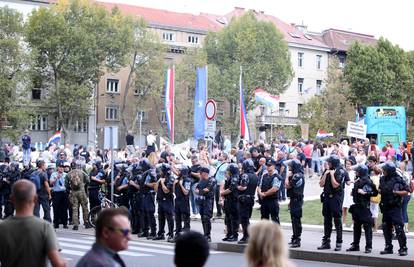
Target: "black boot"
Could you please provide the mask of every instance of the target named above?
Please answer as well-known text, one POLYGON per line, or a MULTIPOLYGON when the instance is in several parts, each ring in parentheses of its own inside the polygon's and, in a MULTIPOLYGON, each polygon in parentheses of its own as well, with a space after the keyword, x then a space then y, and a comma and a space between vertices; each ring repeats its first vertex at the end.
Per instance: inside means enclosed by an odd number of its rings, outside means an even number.
POLYGON ((336 243, 336 245, 334 251, 340 251, 342 248, 342 243, 336 243))
POLYGON ((300 239, 296 239, 294 240, 293 240, 291 245, 290 248, 299 248, 301 245, 300 239))
POLYGON ((359 245, 352 243, 350 248, 346 249, 347 252, 360 251, 360 249, 359 245))
POLYGON ((229 242, 233 242, 238 241, 238 235, 233 235, 226 240, 229 242))
POLYGON ((382 251, 380 251, 381 256, 382 255, 387 254, 393 254, 393 247, 391 246, 386 246, 384 250, 382 251))
POLYGON ((248 243, 248 237, 247 236, 243 236, 238 242, 238 244, 244 244, 248 243))
POLYGON ((330 240, 323 240, 322 243, 322 245, 316 248, 319 250, 331 249, 330 242, 330 240))
POLYGON ((405 248, 401 248, 397 251, 399 252, 399 256, 407 256, 408 255, 408 251, 407 247, 403 247, 405 248))

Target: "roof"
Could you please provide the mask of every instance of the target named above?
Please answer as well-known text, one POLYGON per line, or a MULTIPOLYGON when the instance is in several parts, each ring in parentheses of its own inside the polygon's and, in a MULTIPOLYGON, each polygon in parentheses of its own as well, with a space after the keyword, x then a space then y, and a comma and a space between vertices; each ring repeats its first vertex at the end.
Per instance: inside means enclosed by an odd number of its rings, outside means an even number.
POLYGON ((216 31, 221 28, 219 24, 210 20, 206 17, 201 15, 196 15, 185 13, 181 13, 158 9, 156 9, 131 5, 115 3, 99 2, 97 1, 98 4, 110 9, 116 6, 125 14, 141 17, 146 20, 149 25, 153 25, 169 27, 174 27, 182 29, 186 29, 200 31, 216 31))
MULTIPOLYGON (((295 26, 286 23, 275 17, 271 15, 266 14, 262 11, 251 10, 259 21, 265 21, 273 23, 278 30, 283 34, 284 40, 291 44, 297 44, 301 45, 314 46, 327 49, 329 48, 324 42, 310 35, 299 30, 295 26)), ((236 7, 234 10, 227 14, 222 17, 222 20, 226 20, 230 22, 232 18, 237 17, 243 16, 248 11, 243 8, 236 7)))
POLYGON ((378 42, 373 35, 364 34, 348 31, 336 29, 330 29, 323 31, 319 38, 322 38, 325 43, 332 49, 342 51, 347 51, 352 44, 357 41, 364 44, 370 45, 374 45, 378 42))

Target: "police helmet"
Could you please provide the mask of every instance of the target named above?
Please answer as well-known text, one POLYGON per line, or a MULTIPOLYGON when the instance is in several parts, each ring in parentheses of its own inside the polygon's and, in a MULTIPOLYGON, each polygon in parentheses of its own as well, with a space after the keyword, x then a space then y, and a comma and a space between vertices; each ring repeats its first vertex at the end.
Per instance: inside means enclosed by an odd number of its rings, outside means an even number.
POLYGON ((391 175, 395 173, 396 173, 397 167, 396 169, 396 165, 392 162, 386 162, 382 167, 383 171, 387 174, 385 175, 391 175))
POLYGON ((365 165, 360 165, 356 168, 355 172, 357 177, 363 177, 368 176, 369 172, 368 167, 365 165))
POLYGON ((229 164, 226 170, 229 174, 230 173, 231 176, 238 176, 239 174, 239 169, 237 165, 233 163, 232 163, 230 164, 229 164))
POLYGON ((304 173, 304 170, 302 165, 299 160, 295 159, 289 162, 289 166, 291 167, 292 171, 294 174, 299 173, 304 173))
POLYGON ((340 160, 338 156, 336 155, 332 155, 325 161, 328 162, 330 164, 333 169, 335 169, 340 166, 340 160))
POLYGON ((148 159, 146 158, 144 158, 140 160, 139 165, 142 171, 144 172, 150 169, 151 167, 151 165, 148 159))
POLYGON ((251 159, 247 159, 243 161, 242 165, 242 169, 244 173, 253 173, 255 169, 255 167, 253 161, 251 159))
POLYGON ((96 166, 97 169, 101 169, 102 167, 102 161, 99 159, 95 159, 92 164, 96 166))
POLYGON ((180 174, 180 176, 185 177, 189 175, 189 170, 188 166, 184 165, 183 165, 179 168, 180 174))
POLYGON ((14 161, 9 164, 11 165, 9 165, 12 171, 18 171, 19 169, 19 163, 14 161))
POLYGON ((160 168, 161 174, 166 175, 170 175, 171 173, 171 166, 169 164, 163 163, 160 168))

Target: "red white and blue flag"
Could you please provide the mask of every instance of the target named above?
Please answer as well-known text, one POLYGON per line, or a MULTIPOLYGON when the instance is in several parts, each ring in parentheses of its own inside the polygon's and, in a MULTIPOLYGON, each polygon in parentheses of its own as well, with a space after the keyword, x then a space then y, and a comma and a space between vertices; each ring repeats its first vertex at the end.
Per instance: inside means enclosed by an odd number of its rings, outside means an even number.
POLYGON ((61 141, 61 132, 59 131, 57 131, 54 135, 50 137, 47 144, 49 145, 53 143, 57 143, 61 141))
POLYGON ((168 69, 167 72, 165 86, 165 104, 166 118, 169 131, 170 138, 172 145, 174 142, 174 99, 175 91, 174 74, 175 72, 174 67, 168 69))
POLYGON ((327 133, 327 132, 322 130, 318 130, 317 133, 316 138, 320 139, 325 138, 332 137, 335 135, 332 133, 327 133))
POLYGON ((244 98, 243 90, 242 73, 242 67, 240 67, 240 73, 239 88, 240 98, 239 96, 240 106, 240 136, 243 137, 244 140, 249 141, 250 141, 250 136, 247 118, 246 107, 245 109, 244 98))

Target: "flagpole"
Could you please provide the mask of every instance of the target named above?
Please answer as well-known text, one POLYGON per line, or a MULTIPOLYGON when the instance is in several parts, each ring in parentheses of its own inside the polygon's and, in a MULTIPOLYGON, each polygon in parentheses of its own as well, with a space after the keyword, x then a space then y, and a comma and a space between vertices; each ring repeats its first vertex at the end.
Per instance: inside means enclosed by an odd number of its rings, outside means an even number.
POLYGON ((175 65, 173 65, 172 70, 173 75, 172 80, 173 91, 172 102, 172 116, 171 120, 172 124, 172 138, 171 136, 172 141, 172 145, 174 145, 175 127, 175 122, 174 124, 175 116, 175 65))
POLYGON ((239 84, 239 104, 240 110, 239 114, 240 118, 239 121, 239 125, 240 129, 239 134, 240 138, 242 135, 242 111, 243 113, 242 108, 242 65, 240 65, 240 69, 239 84))
POLYGON ((210 99, 208 97, 208 65, 205 66, 206 70, 206 99, 210 99))

